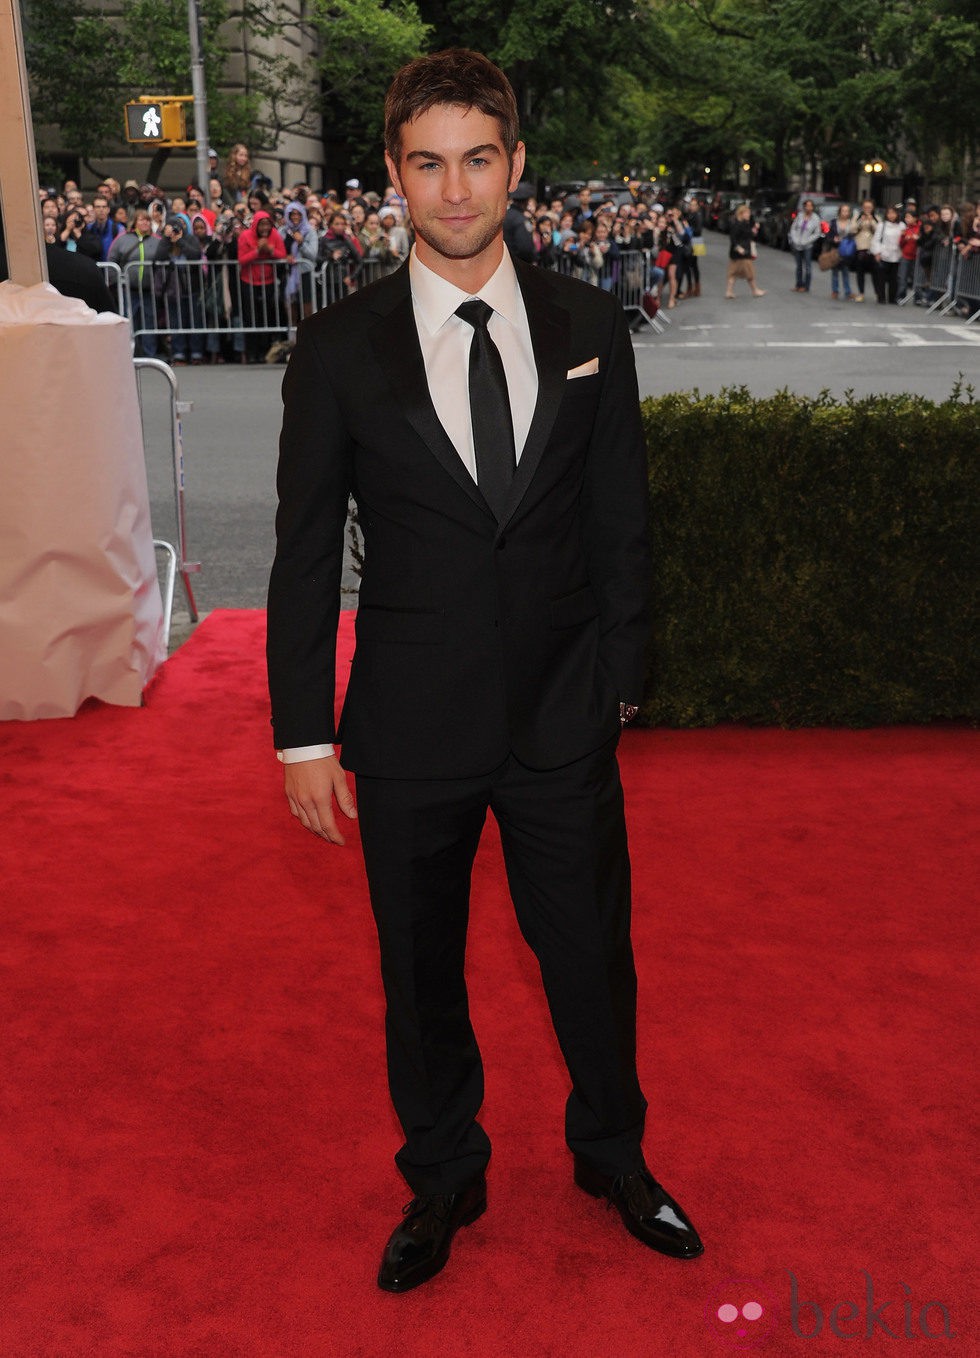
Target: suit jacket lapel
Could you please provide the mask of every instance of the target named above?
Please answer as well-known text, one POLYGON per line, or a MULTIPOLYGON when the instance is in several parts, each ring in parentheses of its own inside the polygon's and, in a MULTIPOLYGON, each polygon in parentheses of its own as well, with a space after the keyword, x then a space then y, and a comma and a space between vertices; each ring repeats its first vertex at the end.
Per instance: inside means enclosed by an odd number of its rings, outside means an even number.
MULTIPOLYGON (((398 398, 403 413, 435 457, 460 488, 489 516, 493 514, 440 422, 431 400, 412 304, 408 263, 370 289, 370 305, 380 319, 371 336, 376 357, 398 398)), ((571 330, 569 313, 553 301, 545 278, 537 268, 514 262, 526 309, 538 377, 538 393, 531 425, 523 448, 504 514, 498 525, 498 533, 512 517, 521 502, 540 463, 552 431, 565 390, 571 330)))
POLYGON ((542 270, 514 261, 527 313, 538 378, 538 393, 531 424, 520 458, 505 511, 498 528, 502 529, 512 517, 524 496, 539 465, 552 431, 565 390, 571 332, 570 318, 567 311, 553 302, 542 270))
POLYGON ((372 309, 385 319, 373 329, 371 339, 377 360, 396 394, 402 411, 430 451, 456 483, 483 511, 492 517, 492 512, 463 463, 437 416, 431 399, 413 311, 408 268, 407 264, 379 285, 371 300, 372 309))

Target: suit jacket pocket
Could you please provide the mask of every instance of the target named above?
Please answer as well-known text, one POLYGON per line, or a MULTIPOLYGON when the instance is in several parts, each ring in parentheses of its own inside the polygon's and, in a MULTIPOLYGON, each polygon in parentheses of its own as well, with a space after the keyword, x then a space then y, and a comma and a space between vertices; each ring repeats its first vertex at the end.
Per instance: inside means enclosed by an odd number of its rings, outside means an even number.
POLYGON ((550 609, 551 615, 551 626, 557 628, 569 627, 587 622, 598 615, 598 604, 592 586, 587 584, 574 592, 551 601, 550 609))
POLYGON ((356 635, 358 640, 388 642, 402 644, 432 644, 444 642, 445 637, 445 615, 441 610, 403 609, 366 605, 358 607, 356 622, 356 635))

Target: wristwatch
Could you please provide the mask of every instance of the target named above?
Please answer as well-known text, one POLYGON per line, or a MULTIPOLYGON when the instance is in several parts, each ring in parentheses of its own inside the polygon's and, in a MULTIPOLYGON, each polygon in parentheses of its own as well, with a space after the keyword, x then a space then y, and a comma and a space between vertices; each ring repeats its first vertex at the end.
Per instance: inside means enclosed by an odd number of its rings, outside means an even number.
POLYGON ((621 726, 624 726, 634 719, 640 709, 637 705, 620 701, 619 710, 621 726))

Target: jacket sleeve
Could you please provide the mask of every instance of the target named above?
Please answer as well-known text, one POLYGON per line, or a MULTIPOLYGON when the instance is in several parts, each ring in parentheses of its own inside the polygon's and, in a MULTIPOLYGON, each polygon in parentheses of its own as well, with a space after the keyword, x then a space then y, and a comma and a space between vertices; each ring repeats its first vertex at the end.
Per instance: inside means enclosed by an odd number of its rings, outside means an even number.
POLYGON ((336 631, 338 622, 345 527, 351 478, 351 443, 330 380, 328 368, 309 323, 301 323, 283 381, 284 408, 277 480, 279 506, 276 518, 276 552, 269 587, 267 619, 267 659, 274 739, 277 748, 332 742, 335 738, 334 709, 336 631))
POLYGON ((250 230, 242 231, 238 239, 238 260, 242 263, 250 262, 256 260, 258 256, 257 239, 250 230))
POLYGON ((598 598, 600 627, 600 656, 615 684, 620 701, 639 702, 642 695, 649 630, 648 603, 650 576, 648 468, 634 356, 625 314, 617 301, 609 307, 610 327, 607 343, 600 351, 600 371, 606 370, 587 459, 582 494, 583 536, 590 580, 598 598))

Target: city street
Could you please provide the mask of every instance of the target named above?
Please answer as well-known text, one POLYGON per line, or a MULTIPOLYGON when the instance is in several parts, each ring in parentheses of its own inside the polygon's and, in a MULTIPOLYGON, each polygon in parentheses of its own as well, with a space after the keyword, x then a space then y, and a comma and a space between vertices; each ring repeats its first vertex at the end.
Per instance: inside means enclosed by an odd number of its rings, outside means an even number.
MULTIPOLYGON (((728 237, 708 233, 708 255, 702 261, 702 297, 678 304, 667 332, 658 336, 648 329, 636 335, 634 344, 642 396, 696 388, 705 393, 743 384, 753 395, 766 396, 782 388, 813 395, 826 387, 833 395, 911 392, 936 400, 947 398, 959 374, 968 382, 980 380, 980 323, 967 327, 961 320, 926 315, 922 308, 877 306, 869 287, 865 304, 831 301, 829 277, 814 268, 812 293, 795 295, 792 256, 762 247, 757 276, 767 296, 753 300, 741 281, 734 301, 723 300, 728 237)), ((194 402, 184 421, 187 533, 189 557, 203 564, 193 581, 199 609, 263 607, 273 549, 274 487, 283 367, 177 368, 181 400, 194 402)), ((148 373, 144 378, 144 416, 154 529, 156 536, 174 540, 167 386, 162 377, 148 373)), ((175 605, 174 642, 186 635, 186 604, 179 585, 175 605)))

